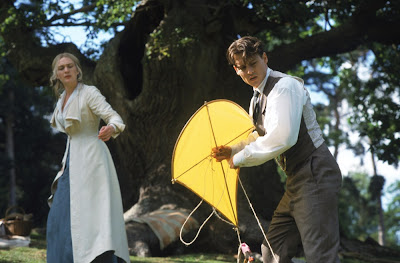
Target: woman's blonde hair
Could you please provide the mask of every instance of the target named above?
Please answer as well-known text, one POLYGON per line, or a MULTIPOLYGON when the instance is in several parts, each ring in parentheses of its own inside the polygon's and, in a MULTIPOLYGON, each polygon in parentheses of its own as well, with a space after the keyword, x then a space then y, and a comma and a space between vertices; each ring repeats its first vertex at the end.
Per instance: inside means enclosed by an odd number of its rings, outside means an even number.
POLYGON ((56 97, 59 97, 62 92, 64 89, 64 87, 62 83, 57 77, 57 66, 60 59, 66 57, 71 59, 74 63, 77 68, 78 72, 77 81, 80 82, 82 81, 82 77, 83 75, 79 60, 73 55, 69 53, 61 53, 55 57, 52 63, 52 74, 50 78, 50 84, 53 88, 56 97))

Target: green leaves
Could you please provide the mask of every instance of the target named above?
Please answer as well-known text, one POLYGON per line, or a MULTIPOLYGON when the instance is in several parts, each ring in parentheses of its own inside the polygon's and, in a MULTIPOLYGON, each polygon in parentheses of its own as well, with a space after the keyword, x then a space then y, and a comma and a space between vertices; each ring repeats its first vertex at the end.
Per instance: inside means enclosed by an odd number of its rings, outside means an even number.
POLYGON ((191 33, 187 33, 185 29, 180 27, 172 28, 172 32, 167 33, 165 29, 160 28, 150 33, 150 37, 146 45, 146 54, 149 59, 154 58, 161 60, 166 57, 170 57, 173 49, 177 49, 186 47, 190 45, 195 42, 195 38, 191 33))
POLYGON ((96 15, 95 26, 101 29, 106 30, 110 29, 110 27, 117 27, 118 25, 122 25, 130 19, 139 1, 135 0, 118 1, 114 0, 101 0, 96 2, 96 15))
POLYGON ((400 152, 400 124, 398 121, 400 117, 400 103, 399 99, 400 89, 400 79, 398 75, 400 68, 400 63, 399 46, 393 46, 389 48, 380 44, 374 44, 372 48, 374 56, 370 67, 371 77, 363 81, 357 77, 347 81, 348 85, 348 100, 353 108, 353 113, 349 119, 351 126, 358 130, 361 135, 368 137, 371 141, 371 146, 380 160, 386 161, 390 164, 397 166, 399 162, 400 152))

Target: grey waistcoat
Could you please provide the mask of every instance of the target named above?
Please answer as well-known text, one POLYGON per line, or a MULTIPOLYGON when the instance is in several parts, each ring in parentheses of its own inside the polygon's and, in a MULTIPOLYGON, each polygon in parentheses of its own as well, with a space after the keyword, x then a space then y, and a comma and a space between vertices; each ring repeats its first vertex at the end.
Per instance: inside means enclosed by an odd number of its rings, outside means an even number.
MULTIPOLYGON (((298 138, 296 144, 275 159, 288 176, 289 175, 293 174, 294 170, 302 164, 324 141, 322 136, 322 132, 317 122, 315 113, 312 107, 309 95, 306 104, 304 105, 298 138)), ((291 77, 288 75, 284 75, 283 73, 272 71, 271 75, 267 79, 261 99, 260 112, 255 126, 258 133, 261 136, 265 135, 264 120, 266 112, 267 99, 269 94, 279 80, 284 76, 291 77), (279 77, 273 76, 275 75, 279 75, 279 77)))

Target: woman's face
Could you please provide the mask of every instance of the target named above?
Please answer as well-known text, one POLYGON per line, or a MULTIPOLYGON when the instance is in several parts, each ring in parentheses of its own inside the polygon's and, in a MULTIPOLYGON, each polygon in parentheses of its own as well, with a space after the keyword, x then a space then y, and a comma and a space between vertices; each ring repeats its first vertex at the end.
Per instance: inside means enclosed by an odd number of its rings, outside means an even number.
POLYGON ((57 72, 57 78, 63 83, 64 87, 71 87, 73 88, 77 85, 78 81, 78 75, 79 73, 77 68, 73 60, 67 57, 63 57, 58 61, 56 70, 57 72))

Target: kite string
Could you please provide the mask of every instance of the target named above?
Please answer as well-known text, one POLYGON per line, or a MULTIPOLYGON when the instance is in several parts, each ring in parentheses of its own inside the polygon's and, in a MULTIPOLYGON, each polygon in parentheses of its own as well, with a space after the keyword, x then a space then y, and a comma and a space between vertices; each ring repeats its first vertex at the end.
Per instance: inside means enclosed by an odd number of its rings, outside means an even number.
MULTIPOLYGON (((232 223, 222 218, 218 213, 214 207, 213 206, 213 210, 211 213, 205 220, 200 227, 192 241, 188 242, 184 241, 182 235, 184 227, 185 226, 187 222, 193 214, 200 206, 203 202, 203 198, 199 203, 188 216, 182 226, 180 230, 180 238, 181 242, 187 246, 193 244, 198 237, 202 229, 209 220, 214 213, 220 220, 221 220, 229 224, 234 226, 232 223)), ((240 178, 239 174, 238 176, 238 180, 250 207, 254 215, 260 229, 269 248, 275 261, 278 263, 279 262, 276 257, 274 252, 267 238, 263 228, 255 211, 249 198, 240 178)), ((242 242, 240 236, 239 229, 240 228, 236 227, 234 228, 237 234, 239 243, 240 245, 242 242)), ((238 252, 238 258, 239 260, 240 251, 240 247, 239 245, 238 252)))
MULTIPOLYGON (((185 221, 181 227, 180 232, 180 238, 181 242, 187 246, 193 244, 198 237, 201 231, 204 226, 209 220, 214 213, 215 210, 213 206, 213 210, 211 213, 205 220, 199 228, 195 236, 192 241, 188 242, 184 241, 182 236, 184 227, 187 222, 189 219, 193 214, 200 206, 203 203, 204 199, 202 198, 198 205, 196 206, 188 216, 185 221)), ((209 161, 208 167, 212 166, 211 167, 212 171, 213 170, 212 163, 212 158, 210 158, 210 163, 209 161)), ((205 195, 205 193, 203 193, 203 197, 205 195)), ((202 161, 206 159, 206 158, 202 160, 202 161)))
MULTIPOLYGON (((224 219, 220 216, 215 208, 215 207, 212 206, 212 210, 213 210, 211 213, 205 220, 199 228, 199 229, 196 235, 193 240, 189 242, 185 242, 183 239, 182 235, 183 231, 185 225, 189 219, 193 214, 200 206, 203 203, 204 199, 201 199, 201 201, 199 203, 188 216, 182 226, 180 230, 180 238, 181 242, 188 246, 194 243, 205 224, 207 223, 213 214, 214 214, 221 220, 230 225, 235 226, 235 225, 228 221, 224 219)), ((223 194, 222 193, 218 204, 222 199, 223 194)), ((209 165, 212 165, 212 159, 210 159, 210 161, 209 165)), ((240 236, 239 239, 240 241, 240 236)))
MULTIPOLYGON (((213 207, 213 211, 208 218, 204 221, 199 230, 194 240, 193 239, 190 243, 186 243, 182 240, 182 236, 181 238, 181 242, 182 242, 186 245, 191 245, 197 238, 202 227, 203 227, 213 214, 214 214, 222 221, 233 226, 235 226, 234 229, 237 234, 238 238, 239 244, 237 255, 237 263, 239 263, 241 250, 241 246, 242 242, 241 240, 239 228, 230 222, 224 219, 218 214, 217 210, 213 207)), ((184 224, 185 224, 187 220, 186 220, 184 224)), ((202 199, 201 203, 203 201, 202 199)), ((194 208, 197 209, 197 208, 198 207, 194 208)), ((192 211, 191 215, 193 213, 192 211)), ((190 215, 189 216, 190 218, 190 215)), ((181 229, 182 231, 182 228, 181 229)))
POLYGON ((274 252, 267 238, 263 228, 259 220, 253 207, 242 183, 239 175, 238 174, 238 179, 243 191, 251 209, 254 215, 260 229, 269 248, 275 261, 278 263, 280 263, 279 262, 276 257, 274 252))
POLYGON ((235 230, 237 234, 238 238, 239 244, 237 255, 237 263, 241 263, 239 262, 240 258, 241 248, 241 244, 242 244, 240 236, 239 229, 240 228, 236 227, 235 230))
POLYGON ((194 209, 188 216, 182 226, 180 230, 180 238, 181 242, 187 246, 193 244, 198 237, 201 231, 204 226, 208 221, 214 213, 214 211, 208 216, 199 228, 199 229, 192 241, 188 242, 184 241, 182 236, 183 230, 185 225, 192 215, 198 208, 202 204, 204 200, 202 199, 199 203, 194 209))

